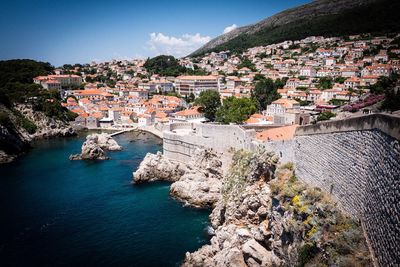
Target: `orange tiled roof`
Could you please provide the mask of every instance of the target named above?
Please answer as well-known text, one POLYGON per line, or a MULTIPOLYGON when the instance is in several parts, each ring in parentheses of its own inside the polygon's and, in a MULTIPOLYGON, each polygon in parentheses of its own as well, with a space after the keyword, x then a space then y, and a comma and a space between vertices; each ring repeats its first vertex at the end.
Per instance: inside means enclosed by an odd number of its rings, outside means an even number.
POLYGON ((268 129, 261 132, 256 133, 256 139, 263 141, 271 140, 272 141, 276 141, 289 140, 293 138, 297 127, 299 125, 289 125, 291 126, 286 126, 275 128, 268 129))

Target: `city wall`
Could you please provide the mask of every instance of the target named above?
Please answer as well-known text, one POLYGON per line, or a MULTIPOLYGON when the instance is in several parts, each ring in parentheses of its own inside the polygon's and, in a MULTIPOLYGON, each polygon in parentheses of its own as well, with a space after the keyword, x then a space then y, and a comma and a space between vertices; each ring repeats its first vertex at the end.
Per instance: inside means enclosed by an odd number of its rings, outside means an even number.
POLYGON ((252 144, 255 134, 255 130, 246 130, 236 125, 215 125, 203 124, 181 123, 174 124, 171 124, 163 133, 163 152, 165 156, 171 159, 183 162, 188 162, 196 149, 203 147, 211 148, 220 153, 225 153, 233 148, 238 149, 251 149, 252 144))
POLYGON ((264 143, 267 148, 274 151, 282 156, 282 162, 291 161, 295 163, 296 175, 305 182, 318 187, 332 195, 342 209, 361 220, 378 264, 382 266, 400 266, 400 253, 398 249, 400 242, 400 152, 400 118, 388 115, 376 114, 343 120, 331 121, 314 125, 303 126, 298 128, 293 140, 287 141, 264 143))
POLYGON ((377 261, 380 266, 400 266, 400 252, 398 248, 400 240, 400 118, 388 115, 375 114, 343 120, 330 121, 314 125, 302 126, 297 129, 295 136, 292 140, 259 143, 254 141, 255 130, 246 130, 238 126, 183 124, 172 125, 164 133, 164 154, 171 159, 187 162, 195 149, 199 147, 210 147, 220 152, 233 148, 238 149, 243 148, 252 150, 258 145, 262 145, 271 150, 281 157, 281 162, 295 162, 296 174, 302 181, 319 188, 332 195, 342 209, 361 220, 368 239, 377 261), (179 134, 181 129, 186 129, 188 134, 179 134))

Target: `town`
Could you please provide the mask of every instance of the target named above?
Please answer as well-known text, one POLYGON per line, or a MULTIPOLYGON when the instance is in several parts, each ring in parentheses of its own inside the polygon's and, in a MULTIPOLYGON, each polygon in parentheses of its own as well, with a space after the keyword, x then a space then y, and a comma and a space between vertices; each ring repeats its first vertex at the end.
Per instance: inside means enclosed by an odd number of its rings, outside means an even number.
POLYGON ((153 63, 148 63, 153 59, 117 60, 98 63, 67 65, 57 69, 53 75, 35 77, 34 82, 49 90, 58 90, 64 100, 62 105, 77 115, 73 124, 77 126, 92 129, 101 128, 114 129, 145 128, 162 129, 165 125, 176 122, 201 122, 216 121, 222 123, 234 123, 263 128, 316 123, 322 120, 345 118, 379 111, 377 106, 385 97, 382 86, 376 86, 383 80, 393 82, 395 88, 400 70, 400 35, 384 36, 362 35, 326 38, 315 36, 296 41, 288 41, 270 45, 251 48, 241 53, 226 51, 209 53, 201 56, 176 59, 172 57, 160 56, 153 63), (207 101, 200 100, 208 97, 219 97, 217 107, 232 105, 224 111, 231 112, 236 109, 246 110, 230 119, 216 112, 207 112, 207 101), (178 65, 170 73, 156 68, 157 60, 172 61, 176 60, 178 65), (240 102, 235 105, 231 102, 238 99, 251 99, 254 101, 240 102))

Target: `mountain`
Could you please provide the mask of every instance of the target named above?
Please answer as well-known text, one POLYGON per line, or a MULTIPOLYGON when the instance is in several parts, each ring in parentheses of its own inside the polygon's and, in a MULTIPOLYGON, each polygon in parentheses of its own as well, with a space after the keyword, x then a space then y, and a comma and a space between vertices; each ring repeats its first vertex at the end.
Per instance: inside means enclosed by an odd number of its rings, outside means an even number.
POLYGON ((201 55, 208 52, 228 50, 235 51, 240 51, 251 47, 270 44, 280 42, 287 40, 298 40, 312 35, 333 36, 338 36, 362 33, 372 33, 377 34, 395 32, 400 32, 400 16, 397 14, 400 9, 400 1, 384 0, 315 0, 315 1, 295 8, 289 9, 267 18, 257 23, 250 25, 241 27, 213 39, 202 47, 191 54, 190 56, 194 56, 201 55))

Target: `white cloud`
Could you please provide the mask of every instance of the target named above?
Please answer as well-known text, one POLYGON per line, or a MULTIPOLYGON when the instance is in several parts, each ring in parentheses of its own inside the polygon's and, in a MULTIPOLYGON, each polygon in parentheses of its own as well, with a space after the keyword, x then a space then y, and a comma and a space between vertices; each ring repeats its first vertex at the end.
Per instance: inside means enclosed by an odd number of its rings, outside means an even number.
POLYGON ((227 26, 224 30, 223 32, 224 34, 229 32, 237 28, 237 25, 235 24, 230 25, 232 26, 227 26))
POLYGON ((189 34, 185 34, 179 37, 169 36, 162 33, 150 33, 150 39, 147 43, 149 49, 159 55, 162 54, 172 55, 178 57, 186 56, 211 40, 211 37, 207 36, 202 36, 198 33, 193 35, 189 34))

